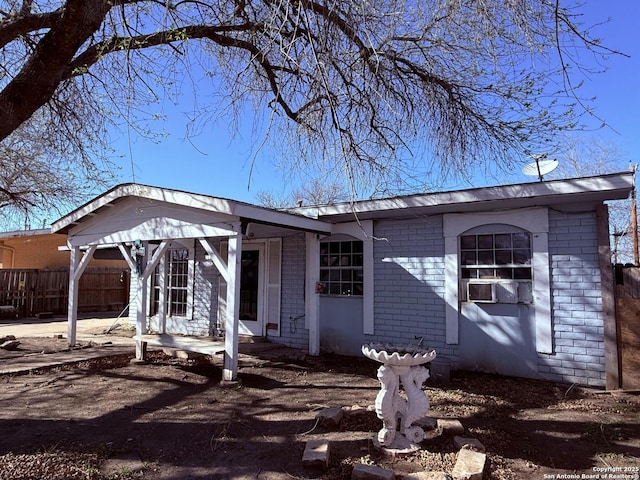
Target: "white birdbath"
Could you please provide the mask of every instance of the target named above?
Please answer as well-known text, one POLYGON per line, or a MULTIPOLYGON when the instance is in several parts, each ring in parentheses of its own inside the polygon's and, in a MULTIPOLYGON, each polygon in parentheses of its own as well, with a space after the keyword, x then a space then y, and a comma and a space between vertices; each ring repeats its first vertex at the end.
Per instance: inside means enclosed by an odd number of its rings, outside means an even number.
POLYGON ((399 453, 416 451, 420 448, 418 444, 424 439, 424 431, 421 427, 411 425, 416 421, 424 417, 429 409, 429 400, 426 394, 422 389, 422 385, 429 377, 429 372, 423 365, 436 358, 436 350, 410 346, 376 343, 370 343, 362 346, 362 352, 366 357, 384 364, 378 368, 377 376, 381 385, 381 390, 376 397, 375 406, 377 415, 383 422, 383 428, 378 432, 377 441, 384 448, 399 453), (404 390, 405 396, 400 393, 401 384, 404 390))

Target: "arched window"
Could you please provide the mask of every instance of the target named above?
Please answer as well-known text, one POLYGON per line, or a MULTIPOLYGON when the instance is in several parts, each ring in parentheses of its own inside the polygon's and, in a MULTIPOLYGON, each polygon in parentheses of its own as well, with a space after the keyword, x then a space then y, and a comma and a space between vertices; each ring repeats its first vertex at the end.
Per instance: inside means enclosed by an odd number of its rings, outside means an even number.
POLYGON ((532 303, 532 246, 531 233, 504 225, 483 226, 460 235, 460 259, 461 297, 462 301, 490 302, 495 303, 532 303))

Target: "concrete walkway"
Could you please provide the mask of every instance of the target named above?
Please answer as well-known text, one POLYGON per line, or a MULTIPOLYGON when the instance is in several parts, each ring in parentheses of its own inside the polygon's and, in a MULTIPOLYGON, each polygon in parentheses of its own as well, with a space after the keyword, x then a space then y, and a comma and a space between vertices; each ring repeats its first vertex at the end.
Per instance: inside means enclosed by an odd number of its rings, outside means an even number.
MULTIPOLYGON (((0 359, 0 375, 12 375, 25 374, 39 369, 57 367, 82 361, 117 355, 135 355, 135 340, 129 337, 105 332, 116 324, 127 327, 128 317, 119 318, 92 316, 79 319, 77 325, 77 340, 79 345, 91 342, 93 346, 85 348, 72 348, 65 351, 43 354, 30 354, 24 356, 0 359)), ((12 335, 18 338, 39 337, 51 338, 59 335, 67 339, 67 322, 65 317, 49 319, 32 318, 0 321, 0 337, 12 335)), ((239 347, 240 358, 251 359, 255 361, 290 360, 298 360, 305 357, 305 352, 276 344, 264 342, 260 343, 240 342, 239 347)))
POLYGON ((89 360, 120 355, 135 355, 135 346, 124 347, 122 346, 93 346, 93 347, 74 349, 52 353, 42 354, 34 354, 10 358, 0 359, 0 375, 21 375, 47 368, 54 368, 89 360))
MULTIPOLYGON (((39 369, 63 366, 69 364, 109 356, 135 354, 135 340, 126 336, 104 333, 117 324, 124 326, 128 326, 128 317, 116 319, 110 316, 92 316, 80 318, 77 323, 77 339, 78 345, 88 345, 91 341, 92 346, 85 348, 74 348, 58 352, 42 354, 43 353, 0 359, 0 375, 12 375, 28 373, 39 369)), ((37 337, 51 338, 59 336, 67 339, 67 317, 55 317, 50 319, 28 318, 23 318, 15 320, 1 320, 0 325, 0 337, 14 335, 17 339, 37 337)))
MULTIPOLYGON (((109 342, 115 345, 135 345, 134 340, 120 335, 105 334, 106 330, 118 324, 123 327, 130 325, 128 317, 115 318, 114 316, 103 316, 93 315, 78 319, 76 329, 78 342, 87 342, 91 341, 98 344, 109 342)), ((67 317, 60 316, 49 319, 25 318, 14 320, 0 320, 0 337, 13 334, 17 337, 52 337, 60 335, 67 339, 67 317)))

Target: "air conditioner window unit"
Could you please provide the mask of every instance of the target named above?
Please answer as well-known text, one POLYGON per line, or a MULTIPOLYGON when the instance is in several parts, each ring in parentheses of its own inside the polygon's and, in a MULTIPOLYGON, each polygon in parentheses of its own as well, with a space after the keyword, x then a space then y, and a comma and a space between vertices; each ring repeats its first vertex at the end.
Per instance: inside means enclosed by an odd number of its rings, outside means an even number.
POLYGON ((518 303, 518 283, 512 282, 502 282, 497 284, 496 285, 496 294, 498 303, 508 303, 513 304, 518 303))
POLYGON ((494 283, 477 283, 469 282, 467 285, 467 297, 468 301, 478 302, 495 303, 496 301, 496 292, 494 283))

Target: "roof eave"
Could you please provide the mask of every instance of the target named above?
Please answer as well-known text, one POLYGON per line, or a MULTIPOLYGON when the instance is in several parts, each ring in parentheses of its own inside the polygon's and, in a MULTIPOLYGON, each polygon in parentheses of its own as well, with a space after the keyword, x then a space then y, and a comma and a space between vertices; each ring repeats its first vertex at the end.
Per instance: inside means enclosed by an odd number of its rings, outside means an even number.
POLYGON ((67 233, 86 218, 97 214, 99 210, 110 207, 122 199, 128 197, 136 197, 219 213, 235 217, 240 221, 244 220, 252 222, 285 227, 320 233, 330 233, 331 225, 323 221, 292 213, 278 211, 233 200, 182 191, 136 184, 124 184, 115 187, 100 196, 76 209, 52 224, 51 233, 67 233))
POLYGON ((507 209, 550 205, 592 202, 626 199, 632 190, 634 183, 632 171, 621 173, 572 179, 528 183, 445 192, 406 196, 302 209, 296 209, 297 212, 306 214, 316 218, 336 222, 352 221, 355 215, 360 219, 381 218, 396 218, 417 215, 476 211, 490 209, 507 209))

